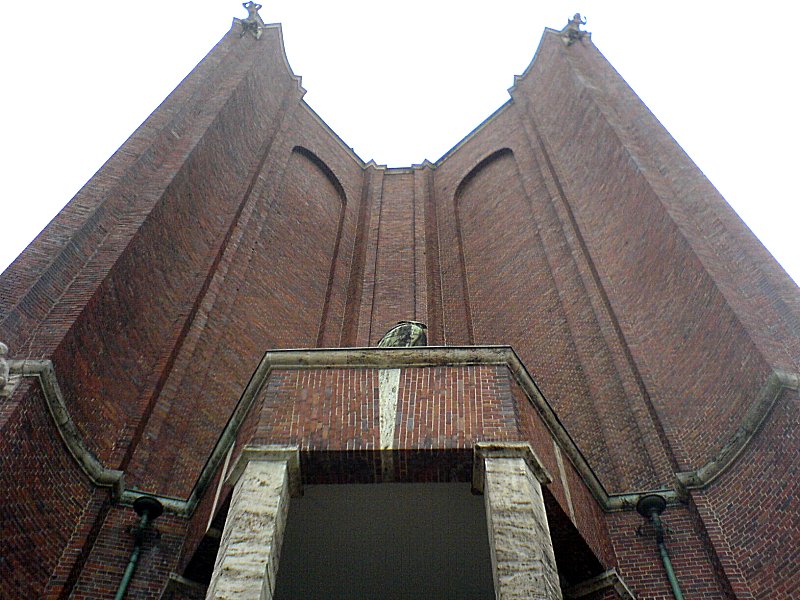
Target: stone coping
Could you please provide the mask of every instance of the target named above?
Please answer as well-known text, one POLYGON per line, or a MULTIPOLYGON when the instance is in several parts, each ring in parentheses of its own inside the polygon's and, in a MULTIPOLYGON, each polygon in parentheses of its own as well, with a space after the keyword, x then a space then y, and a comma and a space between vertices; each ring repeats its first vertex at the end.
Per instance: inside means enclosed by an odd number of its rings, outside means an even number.
MULTIPOLYGON (((484 365, 505 365, 523 390, 561 449, 566 454, 601 507, 607 511, 632 510, 642 495, 658 493, 672 503, 680 502, 690 490, 703 488, 710 484, 734 463, 756 434, 784 389, 800 389, 800 378, 797 374, 775 371, 768 378, 740 426, 728 436, 722 450, 706 464, 693 471, 677 473, 675 487, 671 489, 640 490, 619 494, 608 493, 511 346, 463 346, 457 347, 297 349, 272 350, 265 353, 244 391, 188 498, 182 499, 157 496, 168 511, 187 516, 191 515, 230 449, 243 422, 273 369, 401 368, 484 365)), ((11 378, 32 377, 37 379, 60 435, 74 459, 95 485, 110 488, 114 497, 127 504, 146 493, 125 487, 123 472, 106 467, 89 451, 71 417, 58 384, 52 362, 48 360, 7 360, 11 378)))

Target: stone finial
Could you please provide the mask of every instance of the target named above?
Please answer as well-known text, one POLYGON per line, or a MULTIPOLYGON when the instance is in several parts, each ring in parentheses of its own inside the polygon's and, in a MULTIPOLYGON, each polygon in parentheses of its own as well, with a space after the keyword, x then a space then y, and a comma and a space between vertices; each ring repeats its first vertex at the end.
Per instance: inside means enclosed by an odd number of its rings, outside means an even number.
POLYGON ((248 1, 242 5, 248 12, 248 17, 244 19, 234 18, 234 23, 239 23, 242 27, 240 38, 249 33, 257 40, 262 36, 265 24, 258 12, 263 6, 252 1, 248 1))
POLYGON ((575 15, 570 19, 565 27, 561 31, 563 40, 568 46, 578 41, 581 41, 586 38, 590 37, 590 33, 580 29, 581 26, 586 24, 587 22, 586 18, 581 17, 580 13, 575 13, 575 15))
POLYGON ((405 320, 400 321, 385 334, 378 344, 379 347, 402 347, 427 346, 427 326, 423 323, 415 321, 405 320))

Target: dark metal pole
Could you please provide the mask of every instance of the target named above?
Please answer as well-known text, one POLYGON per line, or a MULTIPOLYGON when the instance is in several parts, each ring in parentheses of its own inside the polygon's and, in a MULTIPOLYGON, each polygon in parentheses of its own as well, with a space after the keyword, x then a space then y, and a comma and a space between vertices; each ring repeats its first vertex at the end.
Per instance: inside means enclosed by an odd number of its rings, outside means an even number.
POLYGON ((134 548, 132 552, 116 594, 114 600, 123 600, 135 570, 141 551, 144 539, 145 532, 150 521, 152 521, 162 514, 163 510, 163 506, 157 499, 147 496, 141 496, 134 501, 133 508, 140 517, 139 523, 134 533, 134 548))
POLYGON ((676 600, 685 600, 681 590, 670 559, 667 550, 664 539, 664 527, 659 515, 666 509, 666 500, 661 496, 654 494, 642 496, 637 504, 636 510, 644 517, 650 519, 655 531, 656 539, 657 544, 663 565, 674 596, 676 600))

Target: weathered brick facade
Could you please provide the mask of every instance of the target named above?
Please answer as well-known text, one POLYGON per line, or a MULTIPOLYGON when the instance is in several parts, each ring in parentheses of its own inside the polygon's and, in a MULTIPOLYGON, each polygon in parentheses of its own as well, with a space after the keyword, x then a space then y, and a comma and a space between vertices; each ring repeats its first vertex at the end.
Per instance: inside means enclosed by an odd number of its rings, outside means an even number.
POLYGON ((279 25, 266 26, 260 40, 234 27, 0 278, 0 340, 9 346, 10 383, 0 393, 0 597, 113 598, 134 543, 131 501, 144 492, 162 499, 167 510, 149 529, 127 598, 202 597, 232 495, 231 467, 256 446, 295 446, 300 484, 473 481, 476 443, 527 443, 551 477, 542 492, 561 584, 567 598, 672 598, 651 529, 634 508, 642 493, 661 493, 670 503, 663 517, 675 572, 687 598, 800 598, 800 292, 587 37, 568 44, 560 32, 546 30, 530 68, 516 80, 509 102, 437 162, 396 169, 363 163, 302 100, 304 92, 286 62, 279 25), (430 349, 370 349, 399 318, 427 322, 430 349), (382 421, 384 379, 398 381, 389 425, 382 421))

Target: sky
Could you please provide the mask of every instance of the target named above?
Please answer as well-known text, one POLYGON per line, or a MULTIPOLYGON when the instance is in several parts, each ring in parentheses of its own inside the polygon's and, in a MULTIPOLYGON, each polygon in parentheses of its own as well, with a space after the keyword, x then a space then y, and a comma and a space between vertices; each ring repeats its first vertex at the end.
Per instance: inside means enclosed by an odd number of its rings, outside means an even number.
MULTIPOLYGON (((404 1, 390 2, 263 1, 261 14, 266 23, 281 22, 289 63, 308 91, 305 100, 363 160, 401 167, 439 158, 508 99, 507 90, 530 63, 545 27, 560 29, 577 10, 587 17, 592 40, 796 282, 800 280, 800 196, 794 176, 800 168, 800 76, 800 51, 790 18, 796 7, 787 1, 767 1, 737 5, 714 1, 643 2, 587 0, 404 1)), ((0 64, 4 73, 0 117, 0 271, 10 263, 230 28, 232 17, 247 16, 239 1, 201 0, 194 2, 78 0, 45 4, 10 2, 0 8, 0 64)))

